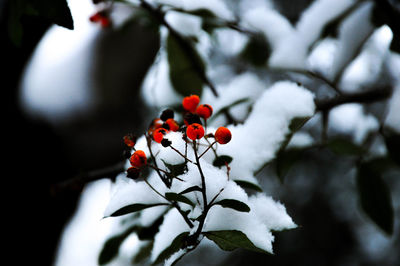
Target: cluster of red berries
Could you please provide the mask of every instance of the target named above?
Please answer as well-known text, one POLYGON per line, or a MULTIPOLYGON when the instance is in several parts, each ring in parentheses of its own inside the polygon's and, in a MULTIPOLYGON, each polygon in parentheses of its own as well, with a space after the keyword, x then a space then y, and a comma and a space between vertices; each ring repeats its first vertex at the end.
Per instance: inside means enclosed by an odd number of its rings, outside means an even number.
MULTIPOLYGON (((180 126, 174 118, 174 111, 170 109, 166 109, 161 113, 160 117, 153 120, 148 128, 147 135, 152 138, 155 142, 159 143, 166 147, 170 146, 171 143, 168 139, 164 138, 167 133, 181 131, 184 135, 184 140, 186 137, 194 141, 204 137, 206 132, 202 124, 201 118, 206 122, 213 112, 212 106, 205 104, 199 105, 201 99, 196 94, 183 98, 182 105, 185 112, 183 116, 184 124, 186 125, 180 126)), ((128 177, 136 177, 139 175, 140 171, 147 163, 147 158, 145 153, 141 150, 135 150, 136 138, 131 134, 127 134, 123 139, 126 146, 130 149, 134 149, 135 151, 130 157, 129 159, 131 166, 128 170, 128 177)), ((232 136, 230 130, 225 127, 219 127, 214 134, 208 134, 207 137, 214 137, 216 142, 220 144, 226 144, 231 140, 232 136)))

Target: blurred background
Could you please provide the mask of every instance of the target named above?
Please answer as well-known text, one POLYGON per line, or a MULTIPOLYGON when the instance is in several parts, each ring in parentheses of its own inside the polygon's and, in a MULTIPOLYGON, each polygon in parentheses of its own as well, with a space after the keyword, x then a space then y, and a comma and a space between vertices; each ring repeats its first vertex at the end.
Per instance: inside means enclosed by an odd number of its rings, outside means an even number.
MULTIPOLYGON (((122 159, 123 147, 122 138, 128 131, 140 135, 148 125, 149 119, 159 112, 144 100, 141 89, 143 81, 153 62, 159 58, 160 37, 156 29, 129 19, 132 9, 115 6, 113 24, 122 26, 104 29, 88 20, 97 10, 91 0, 68 0, 72 15, 74 30, 68 29, 69 21, 55 21, 65 27, 53 25, 54 20, 31 13, 25 5, 31 1, 12 0, 0 2, 0 18, 3 71, 1 85, 5 104, 3 136, 5 150, 3 198, 5 230, 7 238, 5 255, 18 264, 54 265, 55 259, 64 229, 77 209, 78 203, 86 184, 78 182, 64 183, 87 172, 117 164, 122 159), (18 23, 18 31, 13 27, 18 23)), ((179 263, 187 265, 400 265, 399 213, 400 191, 399 168, 387 170, 383 177, 390 192, 394 215, 393 234, 388 234, 375 225, 360 209, 356 181, 355 156, 324 149, 304 149, 300 159, 290 159, 291 167, 282 183, 275 170, 276 164, 269 164, 258 176, 264 192, 283 202, 299 229, 276 233, 274 248, 276 254, 270 256, 239 250, 229 253, 203 247, 179 263), (215 254, 213 262, 207 254, 215 254)), ((329 119, 328 135, 339 135, 351 139, 357 134, 366 134, 379 128, 379 122, 386 118, 389 101, 400 114, 399 94, 397 90, 390 99, 373 103, 361 110, 359 105, 346 105, 331 111, 329 119)), ((309 0, 264 1, 260 0, 248 5, 271 5, 294 25, 301 16, 302 12, 315 1, 309 0)), ((270 81, 290 78, 309 87, 321 87, 321 82, 291 73, 268 73, 270 81)), ((305 131, 312 137, 321 136, 321 116, 316 116, 306 124, 305 131)), ((355 70, 349 77, 348 91, 353 83, 359 86, 366 76, 355 70)), ((383 74, 368 85, 375 86, 393 84, 392 78, 383 74)), ((91 197, 93 205, 99 199, 99 209, 104 203, 101 197, 110 192, 99 187, 98 194, 91 197)), ((246 1, 224 1, 231 10, 246 7, 246 1)), ((321 41, 321 53, 314 52, 316 57, 329 56, 329 43, 324 46, 321 41)), ((225 58, 215 58, 235 67, 239 74, 243 65, 225 58)), ((382 40, 395 33, 387 28, 376 39, 382 40)), ((314 91, 319 96, 331 96, 328 88, 314 91)), ((385 140, 379 139, 375 144, 376 150, 385 149, 385 140)), ((386 1, 395 12, 399 11, 397 1, 386 1)), ((392 115, 393 125, 400 125, 399 115, 392 115)), ((388 65, 399 73, 399 66, 389 60, 388 65)), ((109 181, 100 180, 106 188, 109 181)), ((253 52, 259 57, 257 46, 253 52)))

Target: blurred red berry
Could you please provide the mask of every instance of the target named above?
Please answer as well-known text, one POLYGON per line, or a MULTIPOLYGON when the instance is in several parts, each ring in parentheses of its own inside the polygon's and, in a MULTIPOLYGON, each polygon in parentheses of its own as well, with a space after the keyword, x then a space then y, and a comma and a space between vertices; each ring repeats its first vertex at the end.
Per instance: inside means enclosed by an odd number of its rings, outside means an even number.
POLYGON ((173 131, 174 132, 178 131, 180 127, 179 126, 177 122, 172 118, 168 118, 170 119, 167 119, 165 123, 168 124, 169 128, 169 130, 173 131))
POLYGON ((153 138, 157 143, 161 143, 161 142, 166 134, 167 134, 167 130, 164 128, 160 128, 156 129, 153 133, 153 138))
POLYGON ((147 158, 143 150, 138 150, 134 152, 134 154, 129 158, 131 166, 137 168, 141 168, 147 164, 147 158))
POLYGON ((198 115, 204 119, 207 119, 212 115, 213 111, 212 107, 210 105, 206 104, 202 104, 197 107, 196 112, 198 115))
POLYGON ((203 126, 197 123, 193 123, 187 127, 186 133, 189 138, 193 140, 200 139, 204 136, 205 132, 203 126))
POLYGON ((155 130, 162 127, 163 125, 163 121, 159 118, 155 118, 157 119, 152 120, 151 124, 149 125, 148 134, 152 134, 155 130))
POLYGON ((128 134, 123 137, 123 139, 124 143, 127 147, 132 148, 135 146, 137 138, 135 138, 137 137, 131 134, 128 134))
POLYGON ((195 95, 191 95, 186 97, 185 97, 182 102, 183 107, 185 110, 190 112, 193 113, 195 112, 198 104, 199 104, 200 100, 199 96, 195 95))
POLYGON ((231 139, 232 138, 232 134, 231 134, 230 130, 225 127, 219 127, 216 131, 214 135, 215 136, 215 140, 220 144, 224 144, 228 143, 231 139))

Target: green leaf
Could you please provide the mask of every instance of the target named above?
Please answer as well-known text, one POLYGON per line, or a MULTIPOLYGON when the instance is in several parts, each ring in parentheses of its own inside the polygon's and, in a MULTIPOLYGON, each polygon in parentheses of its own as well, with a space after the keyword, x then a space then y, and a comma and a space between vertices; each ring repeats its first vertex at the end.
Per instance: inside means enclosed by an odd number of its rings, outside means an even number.
POLYGON ((400 134, 395 132, 394 130, 391 130, 387 128, 384 131, 384 138, 386 146, 387 149, 389 154, 393 161, 397 163, 400 167, 400 134))
POLYGON ((263 34, 255 34, 250 37, 250 38, 240 55, 240 57, 255 66, 265 66, 271 52, 271 48, 266 38, 263 34))
POLYGON ((359 146, 348 140, 343 138, 334 138, 336 139, 332 139, 327 143, 327 147, 333 152, 339 155, 354 155, 356 156, 361 155, 366 151, 360 146, 359 146))
POLYGON ((13 0, 9 1, 8 10, 8 34, 10 39, 15 45, 20 46, 22 41, 24 31, 24 27, 21 21, 22 18, 26 16, 44 18, 50 22, 69 29, 73 29, 73 20, 66 0, 54 0, 50 1, 44 0, 13 0))
POLYGON ((198 186, 194 186, 190 187, 186 189, 179 193, 179 194, 183 195, 181 194, 185 194, 195 191, 201 191, 201 188, 198 186))
POLYGON ((382 178, 381 172, 373 162, 366 162, 359 165, 356 178, 360 201, 361 206, 363 210, 374 223, 386 233, 390 235, 393 233, 394 217, 394 212, 391 199, 390 191, 382 178))
POLYGON ((213 162, 213 165, 217 167, 221 167, 226 165, 226 163, 228 164, 234 159, 230 156, 226 155, 221 155, 217 157, 216 157, 213 162))
POLYGON ((256 184, 246 181, 242 180, 234 180, 234 182, 243 188, 247 189, 251 189, 256 191, 261 192, 263 191, 261 187, 256 184))
POLYGON ((140 247, 139 251, 136 254, 133 258, 132 260, 133 264, 137 264, 142 263, 148 258, 150 257, 152 249, 153 249, 154 241, 153 239, 153 241, 149 241, 140 247))
POLYGON ((165 196, 168 200, 173 201, 175 201, 185 203, 194 207, 196 205, 193 202, 186 197, 180 194, 175 193, 171 192, 167 192, 166 194, 165 192, 165 196))
POLYGON ((163 160, 161 159, 166 167, 167 167, 171 175, 174 177, 181 175, 187 172, 187 166, 186 162, 179 164, 175 164, 175 165, 167 163, 163 160))
POLYGON ((195 49, 191 44, 189 40, 181 40, 170 34, 167 36, 167 54, 169 65, 169 74, 171 82, 176 92, 183 96, 187 96, 191 94, 202 95, 203 83, 205 73, 205 66, 203 60, 195 49))
POLYGON ((184 246, 185 242, 186 239, 189 234, 189 232, 183 232, 175 238, 169 246, 163 251, 160 254, 157 258, 154 263, 154 265, 157 264, 164 262, 164 260, 165 260, 178 251, 184 246))
POLYGON ((263 253, 267 253, 266 251, 256 247, 247 237, 243 232, 235 230, 223 230, 221 231, 215 231, 203 232, 204 236, 211 240, 219 246, 222 250, 229 251, 235 250, 237 248, 243 248, 249 250, 263 253))
POLYGON ((214 203, 214 205, 220 205, 225 208, 229 208, 233 209, 237 211, 244 212, 250 212, 250 207, 246 204, 240 201, 232 199, 224 199, 220 201, 214 203))
POLYGON ((295 163, 301 159, 301 156, 304 150, 296 148, 292 148, 290 149, 286 149, 278 152, 275 162, 277 175, 281 181, 282 182, 283 182, 285 177, 288 173, 289 171, 295 163))
POLYGON ((49 20, 50 21, 58 25, 72 30, 74 28, 72 16, 66 0, 54 0, 50 1, 46 0, 30 0, 34 8, 38 13, 38 15, 49 20))
POLYGON ((166 203, 156 203, 154 204, 133 204, 125 206, 111 214, 110 217, 115 217, 124 215, 139 211, 140 211, 147 208, 164 205, 169 205, 166 203))
POLYGON ((137 226, 133 226, 124 232, 118 235, 112 237, 107 240, 103 246, 102 250, 101 250, 99 255, 98 260, 99 265, 103 265, 108 263, 112 260, 118 255, 119 249, 123 241, 133 232, 139 228, 137 226))
POLYGON ((309 116, 305 116, 307 117, 297 117, 291 120, 291 122, 289 126, 289 128, 291 132, 295 132, 299 130, 304 126, 306 122, 310 120, 311 117, 309 116))

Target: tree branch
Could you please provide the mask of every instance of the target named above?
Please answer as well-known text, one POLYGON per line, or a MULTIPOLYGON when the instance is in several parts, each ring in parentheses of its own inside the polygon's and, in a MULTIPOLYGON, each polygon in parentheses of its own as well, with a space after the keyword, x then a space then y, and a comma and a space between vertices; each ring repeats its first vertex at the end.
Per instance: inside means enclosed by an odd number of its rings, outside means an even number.
POLYGON ((318 111, 326 112, 340 105, 350 103, 372 103, 385 100, 389 98, 392 94, 393 89, 390 85, 386 87, 382 87, 367 91, 361 92, 352 93, 344 94, 339 95, 331 99, 325 100, 316 100, 315 102, 317 110, 318 111))

